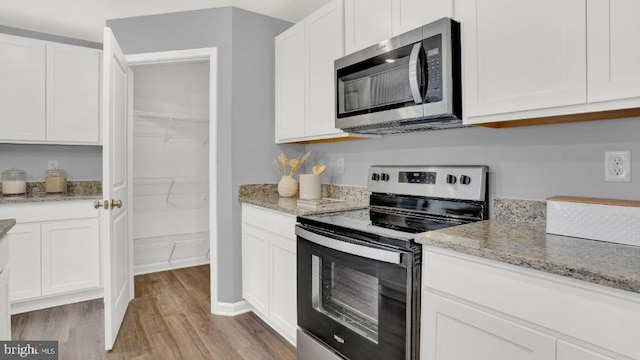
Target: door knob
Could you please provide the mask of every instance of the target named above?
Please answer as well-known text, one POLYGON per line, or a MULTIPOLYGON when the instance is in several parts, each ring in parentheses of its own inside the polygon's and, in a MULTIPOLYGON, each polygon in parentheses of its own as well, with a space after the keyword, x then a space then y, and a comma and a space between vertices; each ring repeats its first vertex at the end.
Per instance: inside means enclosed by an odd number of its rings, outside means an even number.
POLYGON ((106 199, 104 202, 97 200, 95 200, 94 203, 94 208, 96 209, 100 209, 98 208, 103 207, 106 209, 110 208, 109 207, 109 203, 106 199))
POLYGON ((112 209, 118 207, 116 208, 121 208, 122 206, 122 201, 120 200, 114 200, 112 199, 110 203, 110 205, 112 209))

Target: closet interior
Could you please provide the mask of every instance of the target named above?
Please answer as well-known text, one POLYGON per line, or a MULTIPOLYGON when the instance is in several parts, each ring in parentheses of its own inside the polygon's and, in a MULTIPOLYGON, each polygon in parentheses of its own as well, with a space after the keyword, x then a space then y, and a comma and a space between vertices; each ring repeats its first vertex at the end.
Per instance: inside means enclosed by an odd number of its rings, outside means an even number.
POLYGON ((190 61, 142 65, 134 66, 133 172, 133 210, 134 274, 141 274, 209 263, 209 61, 190 61))

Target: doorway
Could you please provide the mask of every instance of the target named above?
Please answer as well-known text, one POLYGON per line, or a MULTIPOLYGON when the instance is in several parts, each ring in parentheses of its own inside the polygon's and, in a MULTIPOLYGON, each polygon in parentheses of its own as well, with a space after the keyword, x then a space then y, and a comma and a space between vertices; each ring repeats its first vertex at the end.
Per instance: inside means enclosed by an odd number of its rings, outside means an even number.
POLYGON ((126 58, 133 72, 133 119, 130 134, 133 138, 133 153, 131 157, 133 177, 131 199, 133 208, 132 231, 134 274, 141 274, 210 263, 210 274, 211 312, 215 313, 217 309, 217 213, 216 202, 217 57, 215 48, 128 55, 126 58))

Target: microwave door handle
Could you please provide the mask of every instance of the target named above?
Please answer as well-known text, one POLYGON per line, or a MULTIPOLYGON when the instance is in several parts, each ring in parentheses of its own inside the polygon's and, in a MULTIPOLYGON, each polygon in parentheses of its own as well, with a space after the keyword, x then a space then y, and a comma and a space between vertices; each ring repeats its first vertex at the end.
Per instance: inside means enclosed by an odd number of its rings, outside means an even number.
POLYGON ((305 239, 318 245, 338 251, 375 260, 399 265, 401 262, 401 253, 372 247, 364 246, 339 240, 334 239, 314 233, 298 227, 295 228, 295 234, 305 239))
POLYGON ((409 83, 412 94, 413 99, 416 104, 422 104, 423 98, 421 91, 420 92, 419 79, 420 75, 418 67, 420 66, 419 60, 420 52, 422 45, 421 41, 418 43, 414 44, 410 55, 409 66, 409 83))

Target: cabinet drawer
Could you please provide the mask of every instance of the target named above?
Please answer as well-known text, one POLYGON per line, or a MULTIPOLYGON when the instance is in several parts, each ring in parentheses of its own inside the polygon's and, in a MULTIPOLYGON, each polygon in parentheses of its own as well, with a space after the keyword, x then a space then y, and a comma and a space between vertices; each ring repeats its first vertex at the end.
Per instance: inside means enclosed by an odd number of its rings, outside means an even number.
POLYGON ((640 359, 640 347, 636 344, 640 333, 640 296, 636 294, 608 288, 537 271, 425 246, 423 260, 423 289, 448 294, 549 329, 559 332, 602 348, 614 351, 634 359, 640 359))
POLYGON ((19 204, 3 204, 0 208, 0 218, 15 218, 17 223, 23 223, 49 221, 73 219, 86 218, 97 218, 101 211, 94 209, 92 200, 82 200, 84 201, 58 202, 58 201, 43 203, 19 204))
POLYGON ((295 232, 296 216, 289 214, 287 214, 250 205, 244 204, 243 203, 242 218, 243 223, 251 225, 263 229, 290 239, 296 239, 295 232))

